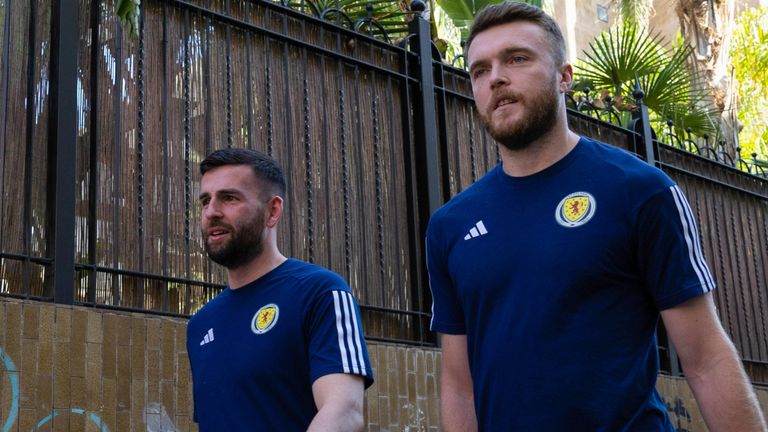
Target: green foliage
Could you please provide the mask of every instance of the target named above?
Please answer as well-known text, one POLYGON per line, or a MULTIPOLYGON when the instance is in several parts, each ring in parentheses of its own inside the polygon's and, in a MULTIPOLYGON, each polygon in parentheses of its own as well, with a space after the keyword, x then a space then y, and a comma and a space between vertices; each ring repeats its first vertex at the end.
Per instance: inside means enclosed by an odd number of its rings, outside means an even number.
POLYGON ((139 32, 139 17, 141 0, 116 0, 115 6, 116 8, 116 13, 125 32, 130 36, 136 36, 139 32))
MULTIPOLYGON (((491 4, 501 3, 505 0, 435 0, 437 4, 441 7, 452 21, 456 28, 460 29, 461 35, 461 40, 466 40, 471 25, 476 14, 483 8, 491 4)), ((543 0, 529 0, 523 2, 537 6, 541 9, 543 0)))
POLYGON ((633 93, 635 73, 641 77, 650 75, 661 67, 663 60, 661 53, 663 51, 658 41, 659 35, 652 36, 632 25, 615 28, 599 35, 589 45, 590 52, 584 52, 586 59, 576 66, 580 73, 580 79, 590 80, 595 89, 609 88, 615 96, 620 96, 633 93))
MULTIPOLYGON (((442 56, 448 63, 464 53, 461 46, 461 35, 460 31, 455 25, 453 21, 443 9, 438 4, 433 4, 430 10, 431 14, 432 38, 441 53, 442 56)), ((463 59, 459 59, 454 66, 463 67, 463 59)))
POLYGON ((638 83, 645 93, 644 101, 652 115, 651 120, 656 123, 656 129, 664 128, 667 121, 672 120, 679 135, 688 127, 696 135, 708 134, 713 137, 719 132, 717 126, 712 120, 718 113, 707 104, 708 92, 699 77, 689 65, 694 51, 690 46, 680 42, 670 48, 659 34, 652 34, 631 23, 625 23, 599 35, 589 45, 590 52, 584 52, 585 58, 577 64, 577 82, 574 89, 582 89, 588 86, 592 92, 611 94, 614 98, 614 108, 621 110, 633 109, 634 105, 627 102, 638 83))
MULTIPOLYGON (((381 36, 381 30, 385 31, 389 38, 396 40, 407 35, 408 31, 408 23, 413 15, 409 8, 409 2, 402 0, 303 0, 304 3, 311 3, 321 12, 326 10, 333 9, 341 10, 350 20, 353 24, 370 17, 380 24, 382 29, 380 29, 374 25, 363 25, 359 30, 381 36)), ((301 8, 302 0, 292 0, 289 5, 297 9, 301 8)), ((330 18, 335 19, 335 15, 330 15, 330 18)))
POLYGON ((730 51, 739 103, 738 108, 738 120, 744 126, 739 135, 740 146, 742 147, 742 158, 750 158, 753 153, 757 153, 759 159, 768 160, 768 86, 768 8, 764 7, 757 9, 749 9, 742 14, 737 21, 730 51))
POLYGON ((653 9, 651 0, 611 0, 610 3, 617 9, 622 20, 622 22, 629 23, 647 23, 653 9))

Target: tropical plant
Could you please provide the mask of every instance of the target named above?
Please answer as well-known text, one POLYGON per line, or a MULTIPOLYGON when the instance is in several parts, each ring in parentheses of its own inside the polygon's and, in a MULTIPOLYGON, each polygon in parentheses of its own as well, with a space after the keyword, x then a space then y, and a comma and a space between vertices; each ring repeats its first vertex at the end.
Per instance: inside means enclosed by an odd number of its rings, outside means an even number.
MULTIPOLYGON (((475 16, 480 10, 489 5, 503 2, 505 0, 431 0, 444 10, 447 15, 452 21, 454 25, 461 32, 461 40, 466 40, 471 25, 475 16)), ((541 8, 544 0, 528 0, 523 2, 535 5, 541 8)))
POLYGON ((636 23, 641 27, 645 27, 648 23, 649 18, 653 11, 652 0, 611 0, 610 3, 619 13, 622 22, 631 23, 636 23))
POLYGON ((432 39, 445 60, 455 66, 460 67, 464 67, 463 54, 463 49, 461 43, 461 35, 460 31, 455 25, 453 21, 447 13, 437 4, 433 3, 430 8, 431 20, 430 18, 432 39))
POLYGON ((313 9, 321 15, 325 13, 324 18, 336 20, 342 18, 351 26, 355 26, 357 30, 369 33, 378 37, 387 36, 392 42, 408 35, 408 23, 413 15, 409 7, 410 2, 403 0, 292 0, 286 4, 297 9, 304 9, 311 4, 313 9))
POLYGON ((768 54, 768 7, 746 10, 738 19, 730 52, 733 68, 733 75, 736 82, 736 92, 738 96, 738 120, 744 126, 739 135, 739 140, 742 151, 742 157, 749 157, 755 152, 759 159, 768 160, 768 109, 768 54))
POLYGON ((116 13, 120 21, 123 28, 129 35, 134 36, 138 34, 139 30, 139 16, 141 0, 116 0, 115 3, 116 13))
MULTIPOLYGON (((274 2, 310 13, 325 14, 328 19, 338 19, 351 26, 358 25, 358 30, 371 33, 378 36, 386 33, 389 38, 397 38, 407 35, 407 24, 412 14, 409 9, 410 2, 405 0, 273 0, 274 2), (372 23, 369 19, 375 20, 376 24, 372 23)), ((116 13, 125 31, 130 35, 137 35, 139 27, 139 16, 141 0, 115 0, 116 13)))
POLYGON ((589 45, 590 52, 584 52, 585 57, 576 65, 577 81, 574 90, 579 91, 589 87, 592 92, 601 92, 612 95, 615 109, 626 111, 635 108, 631 102, 627 102, 638 84, 646 95, 643 102, 647 105, 658 130, 669 121, 673 122, 677 133, 682 134, 688 127, 696 135, 716 136, 718 129, 713 119, 717 116, 717 111, 709 107, 707 91, 690 65, 693 49, 681 40, 670 47, 659 34, 651 34, 632 23, 623 23, 599 35, 589 45))

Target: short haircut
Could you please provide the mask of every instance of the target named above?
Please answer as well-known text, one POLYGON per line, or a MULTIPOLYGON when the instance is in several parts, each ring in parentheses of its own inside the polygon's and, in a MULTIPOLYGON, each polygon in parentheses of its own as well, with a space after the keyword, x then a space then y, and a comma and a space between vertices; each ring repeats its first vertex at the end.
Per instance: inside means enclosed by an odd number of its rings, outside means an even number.
POLYGON ((471 27, 465 46, 465 54, 469 54, 469 49, 474 38, 480 33, 490 28, 508 23, 521 21, 530 22, 537 25, 546 32, 555 66, 559 67, 565 63, 566 54, 564 38, 558 25, 553 19, 540 8, 526 3, 510 1, 490 5, 484 8, 477 14, 471 27))
POLYGON ((213 152, 206 157, 200 164, 200 171, 201 175, 215 168, 230 165, 246 165, 252 167, 254 173, 258 181, 264 183, 265 187, 264 193, 270 196, 278 195, 285 199, 286 195, 286 182, 282 169, 276 161, 265 153, 255 150, 240 148, 225 148, 213 152))

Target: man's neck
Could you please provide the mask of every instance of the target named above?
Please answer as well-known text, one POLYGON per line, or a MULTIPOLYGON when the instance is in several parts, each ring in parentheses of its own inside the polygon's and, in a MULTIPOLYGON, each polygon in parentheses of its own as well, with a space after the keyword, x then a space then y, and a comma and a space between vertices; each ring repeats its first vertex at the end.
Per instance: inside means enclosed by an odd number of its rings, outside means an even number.
POLYGON ((242 266, 235 269, 227 269, 228 284, 231 289, 238 289, 256 280, 265 275, 287 260, 276 248, 266 248, 260 255, 250 262, 242 266))
POLYGON ((510 150, 502 145, 499 146, 504 172, 513 177, 523 177, 537 173, 551 166, 563 158, 575 147, 579 140, 579 136, 565 127, 555 128, 522 150, 510 150))

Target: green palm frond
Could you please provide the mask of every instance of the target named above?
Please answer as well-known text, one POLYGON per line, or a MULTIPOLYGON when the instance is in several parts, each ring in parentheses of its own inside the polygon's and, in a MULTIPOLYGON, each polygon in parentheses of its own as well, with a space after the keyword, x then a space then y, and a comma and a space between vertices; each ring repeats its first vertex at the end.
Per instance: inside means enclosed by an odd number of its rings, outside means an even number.
MULTIPOLYGON (((505 0, 435 0, 440 7, 444 10, 451 19, 456 27, 460 30, 462 40, 466 40, 468 35, 469 29, 473 21, 476 14, 485 7, 492 4, 502 3, 505 0)), ((544 0, 530 0, 522 2, 534 5, 541 8, 544 0)))
POLYGON ((653 11, 652 1, 648 0, 611 0, 610 3, 618 10, 623 22, 627 23, 640 22, 646 23, 648 19, 653 11))
MULTIPOLYGON (((379 37, 384 33, 391 39, 396 39, 406 36, 408 32, 408 23, 412 18, 413 14, 409 9, 409 2, 400 0, 289 0, 286 6, 310 14, 321 14, 328 11, 334 11, 324 17, 329 20, 341 19, 342 25, 347 25, 347 17, 350 25, 362 24, 360 31, 379 37), (367 21, 368 17, 373 19, 381 28, 367 21), (340 11, 346 18, 341 18, 335 11, 340 11)), ((283 0, 272 0, 273 2, 284 4, 283 0)))
POLYGON ((693 50, 689 45, 679 44, 670 48, 659 34, 651 34, 639 28, 636 24, 624 23, 598 36, 589 46, 591 50, 577 66, 577 89, 583 89, 588 82, 592 92, 607 92, 618 99, 631 95, 638 84, 645 94, 643 101, 657 121, 665 125, 668 120, 672 120, 678 133, 689 127, 697 135, 708 134, 713 137, 717 129, 712 119, 718 116, 715 110, 707 108, 708 91, 691 66, 693 50))
POLYGON ((656 107, 661 107, 685 101, 689 104, 698 105, 708 97, 708 92, 704 86, 702 81, 691 67, 689 61, 693 54, 693 49, 688 45, 683 45, 676 48, 670 57, 665 59, 664 63, 658 72, 646 75, 640 78, 640 86, 646 91, 645 105, 656 107))
POLYGON ((653 73, 661 67, 664 61, 662 43, 658 34, 652 35, 640 30, 637 26, 629 24, 624 26, 616 27, 597 36, 595 40, 588 45, 591 52, 584 52, 585 59, 576 65, 578 78, 591 81, 596 88, 610 88, 615 95, 631 94, 631 91, 624 93, 626 83, 632 81, 636 75, 642 76, 653 73))
POLYGON ((711 137, 709 143, 713 146, 720 134, 720 130, 715 121, 719 116, 719 111, 712 109, 703 109, 694 105, 686 104, 670 104, 665 106, 658 112, 654 112, 652 122, 656 123, 655 129, 658 131, 667 131, 667 121, 672 121, 673 125, 673 130, 676 136, 681 137, 687 136, 687 130, 690 130, 694 135, 702 137, 706 134, 711 137))
POLYGON ((141 0, 117 0, 115 6, 116 14, 124 31, 130 36, 136 36, 139 32, 139 17, 141 0))

